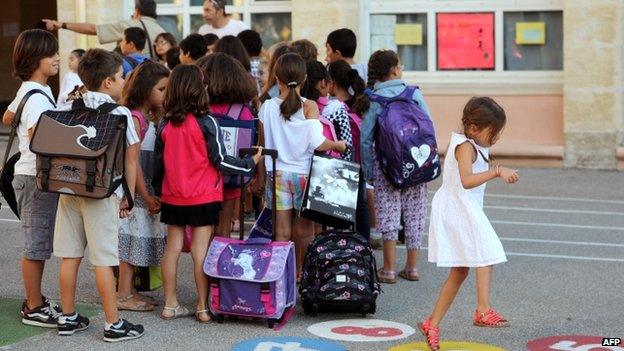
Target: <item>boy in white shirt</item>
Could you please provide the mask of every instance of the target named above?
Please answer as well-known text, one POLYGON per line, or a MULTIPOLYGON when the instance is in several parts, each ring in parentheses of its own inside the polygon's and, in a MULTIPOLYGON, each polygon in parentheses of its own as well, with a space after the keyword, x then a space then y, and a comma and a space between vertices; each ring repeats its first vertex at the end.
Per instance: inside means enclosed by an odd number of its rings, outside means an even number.
POLYGON ((30 139, 33 129, 42 113, 55 108, 52 92, 46 81, 59 72, 58 42, 51 33, 37 29, 23 31, 19 36, 14 47, 13 56, 14 75, 20 78, 23 82, 14 99, 3 116, 3 124, 10 124, 15 116, 24 97, 33 90, 40 90, 28 97, 22 107, 20 121, 17 131, 21 156, 14 169, 14 179, 12 183, 16 196, 18 213, 20 217, 22 234, 25 240, 21 265, 26 296, 21 309, 22 323, 39 327, 56 328, 60 309, 41 294, 41 283, 46 260, 51 257, 55 218, 58 199, 57 195, 37 190, 35 183, 36 167, 36 157, 29 149, 30 139))
MULTIPOLYGON (((134 325, 119 317, 116 299, 116 284, 112 267, 119 265, 118 246, 119 216, 128 216, 127 204, 125 200, 118 202, 125 196, 134 196, 139 148, 139 138, 136 133, 130 111, 126 108, 119 106, 110 114, 125 115, 127 119, 126 140, 126 151, 124 161, 124 176, 131 194, 124 194, 120 186, 110 198, 94 199, 61 194, 59 201, 59 207, 57 213, 54 246, 54 255, 62 258, 60 273, 60 289, 63 314, 58 319, 58 330, 60 335, 71 335, 75 332, 88 328, 89 320, 75 311, 75 294, 78 269, 84 254, 85 247, 89 248, 90 261, 95 267, 96 284, 100 295, 105 316, 104 341, 113 342, 133 339, 143 336, 144 330, 142 325, 134 325)), ((83 57, 78 68, 78 74, 89 91, 83 95, 84 105, 89 108, 96 108, 105 103, 113 103, 120 98, 124 83, 121 56, 101 49, 90 49, 83 57)))

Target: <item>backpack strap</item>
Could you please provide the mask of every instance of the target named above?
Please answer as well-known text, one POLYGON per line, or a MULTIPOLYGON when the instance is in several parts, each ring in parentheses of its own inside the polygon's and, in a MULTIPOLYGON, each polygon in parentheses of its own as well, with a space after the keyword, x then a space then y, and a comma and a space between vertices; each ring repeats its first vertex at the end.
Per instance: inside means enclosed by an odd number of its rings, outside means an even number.
POLYGON ((139 64, 139 62, 134 58, 128 55, 126 56, 124 56, 124 60, 130 65, 132 69, 136 68, 139 64))
POLYGON ((239 120, 242 114, 245 105, 240 103, 233 103, 235 104, 230 104, 226 113, 226 116, 239 120))
POLYGON ((401 101, 409 103, 413 101, 412 97, 415 91, 419 87, 415 86, 407 86, 399 95, 392 97, 384 97, 374 93, 370 96, 370 100, 374 102, 378 103, 382 105, 388 105, 389 103, 401 101))
POLYGON ((30 97, 35 94, 40 94, 44 95, 53 106, 56 107, 55 103, 43 90, 39 89, 32 89, 25 94, 21 101, 11 122, 11 130, 10 130, 8 143, 6 148, 2 163, 2 169, 7 161, 10 153, 13 142, 17 133, 17 129, 21 121, 21 118, 24 107, 30 97))
POLYGON ((100 113, 107 114, 111 113, 114 110, 119 107, 119 105, 115 103, 107 102, 98 106, 97 109, 100 113))
POLYGON ((149 47, 150 57, 152 59, 156 59, 155 55, 154 54, 153 44, 150 37, 149 32, 148 32, 144 22, 142 21, 144 20, 139 20, 145 32, 147 41, 148 49, 149 47))

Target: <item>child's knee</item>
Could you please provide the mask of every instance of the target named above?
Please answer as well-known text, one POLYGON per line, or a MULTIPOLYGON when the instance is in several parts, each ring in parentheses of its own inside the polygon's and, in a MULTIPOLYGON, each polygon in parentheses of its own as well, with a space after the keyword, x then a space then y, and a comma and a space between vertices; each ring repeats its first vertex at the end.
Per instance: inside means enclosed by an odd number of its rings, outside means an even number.
POLYGON ((451 268, 451 275, 458 279, 462 280, 462 281, 466 279, 469 273, 469 268, 467 267, 455 267, 451 268))

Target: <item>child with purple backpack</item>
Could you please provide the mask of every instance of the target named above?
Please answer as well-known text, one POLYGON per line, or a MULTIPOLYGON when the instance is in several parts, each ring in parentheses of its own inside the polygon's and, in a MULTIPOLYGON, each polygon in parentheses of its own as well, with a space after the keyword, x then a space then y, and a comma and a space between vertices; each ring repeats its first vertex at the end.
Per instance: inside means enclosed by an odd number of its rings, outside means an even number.
MULTIPOLYGON (((379 126, 378 121, 381 104, 375 101, 375 97, 390 98, 399 96, 404 93, 406 89, 410 89, 402 79, 402 66, 398 56, 395 52, 388 50, 380 50, 371 55, 368 65, 368 93, 371 97, 371 103, 370 107, 364 116, 361 128, 361 147, 362 165, 366 181, 375 187, 375 203, 378 231, 382 233, 383 243, 383 267, 378 271, 379 281, 392 284, 397 282, 397 274, 395 269, 396 243, 401 226, 401 217, 404 221, 407 252, 407 261, 405 267, 399 274, 402 278, 412 281, 419 280, 418 267, 419 250, 426 221, 427 187, 426 182, 412 187, 400 189, 391 184, 380 169, 380 164, 373 147, 374 137, 379 126)), ((419 89, 414 89, 411 99, 429 116, 429 110, 419 89)))

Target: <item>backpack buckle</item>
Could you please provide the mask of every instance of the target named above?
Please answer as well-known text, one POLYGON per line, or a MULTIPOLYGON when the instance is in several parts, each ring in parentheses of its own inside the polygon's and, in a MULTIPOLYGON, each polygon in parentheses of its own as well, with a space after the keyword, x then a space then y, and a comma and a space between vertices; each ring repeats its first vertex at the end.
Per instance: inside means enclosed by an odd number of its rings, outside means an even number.
POLYGON ((94 191, 95 182, 95 178, 97 162, 96 160, 88 160, 86 163, 86 172, 87 176, 86 183, 86 190, 90 192, 94 191))

